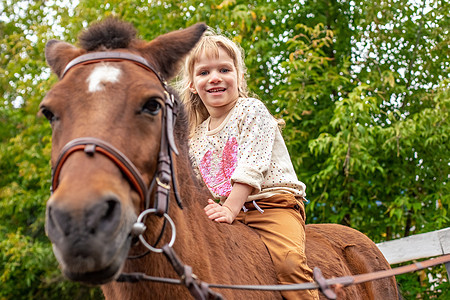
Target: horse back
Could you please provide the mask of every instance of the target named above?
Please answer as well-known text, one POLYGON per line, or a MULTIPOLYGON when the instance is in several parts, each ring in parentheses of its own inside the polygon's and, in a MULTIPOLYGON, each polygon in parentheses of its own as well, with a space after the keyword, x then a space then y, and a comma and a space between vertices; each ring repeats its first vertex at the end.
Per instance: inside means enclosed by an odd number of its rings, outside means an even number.
MULTIPOLYGON (((312 268, 316 267, 320 268, 325 278, 339 277, 373 272, 390 269, 390 266, 377 246, 366 236, 362 233, 349 227, 336 224, 310 224, 306 226, 306 253, 308 261, 308 265, 312 268)), ((395 277, 387 278, 350 286, 337 290, 339 299, 398 299, 398 294, 395 277)), ((321 295, 321 299, 325 296, 321 295)))

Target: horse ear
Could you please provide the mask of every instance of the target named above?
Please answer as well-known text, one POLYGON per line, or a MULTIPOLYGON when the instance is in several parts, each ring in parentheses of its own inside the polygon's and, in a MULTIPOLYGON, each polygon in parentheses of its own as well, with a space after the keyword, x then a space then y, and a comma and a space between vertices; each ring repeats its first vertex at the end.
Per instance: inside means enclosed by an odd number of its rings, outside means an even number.
POLYGON ((190 51, 200 39, 203 33, 208 27, 203 23, 199 23, 184 29, 171 32, 160 36, 145 45, 143 52, 153 58, 152 61, 160 72, 163 77, 168 80, 174 76, 178 70, 181 61, 190 51))
POLYGON ((85 51, 65 42, 60 41, 56 40, 51 40, 47 42, 45 49, 45 55, 47 63, 51 68, 54 73, 61 79, 61 76, 64 69, 69 62, 76 57, 82 55, 85 51))

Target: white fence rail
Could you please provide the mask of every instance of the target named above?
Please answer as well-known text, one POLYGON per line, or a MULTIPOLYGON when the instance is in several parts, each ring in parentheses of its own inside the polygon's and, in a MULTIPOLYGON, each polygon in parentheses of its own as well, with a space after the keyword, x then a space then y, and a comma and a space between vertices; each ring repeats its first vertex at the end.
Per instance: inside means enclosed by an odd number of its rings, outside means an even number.
MULTIPOLYGON (((450 227, 447 228, 427 233, 414 235, 407 237, 376 244, 390 264, 395 264, 414 260, 418 259, 450 254, 450 227)), ((450 263, 446 263, 447 274, 450 280, 450 263)))

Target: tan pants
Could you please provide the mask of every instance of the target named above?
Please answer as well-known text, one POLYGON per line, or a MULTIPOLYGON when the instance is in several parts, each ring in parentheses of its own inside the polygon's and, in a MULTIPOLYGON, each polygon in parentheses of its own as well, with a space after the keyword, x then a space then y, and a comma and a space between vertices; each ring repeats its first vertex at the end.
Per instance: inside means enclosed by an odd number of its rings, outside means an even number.
MULTIPOLYGON (((254 205, 246 202, 247 212, 241 211, 236 219, 256 230, 260 235, 270 254, 276 271, 279 284, 294 284, 314 281, 311 269, 307 265, 305 251, 305 214, 303 201, 297 199, 291 194, 279 194, 266 199, 257 200, 256 202, 259 207, 265 211, 262 213, 255 209, 254 205)), ((300 290, 298 291, 288 291, 280 292, 285 299, 319 299, 317 290, 300 290)))

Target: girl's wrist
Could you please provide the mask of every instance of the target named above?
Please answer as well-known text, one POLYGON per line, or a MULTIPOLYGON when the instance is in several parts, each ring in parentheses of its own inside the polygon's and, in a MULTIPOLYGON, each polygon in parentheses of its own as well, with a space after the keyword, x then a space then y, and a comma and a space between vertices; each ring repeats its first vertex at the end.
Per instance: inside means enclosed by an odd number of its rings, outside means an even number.
POLYGON ((230 211, 234 219, 236 217, 239 212, 236 213, 232 208, 225 204, 223 205, 221 205, 230 211))

